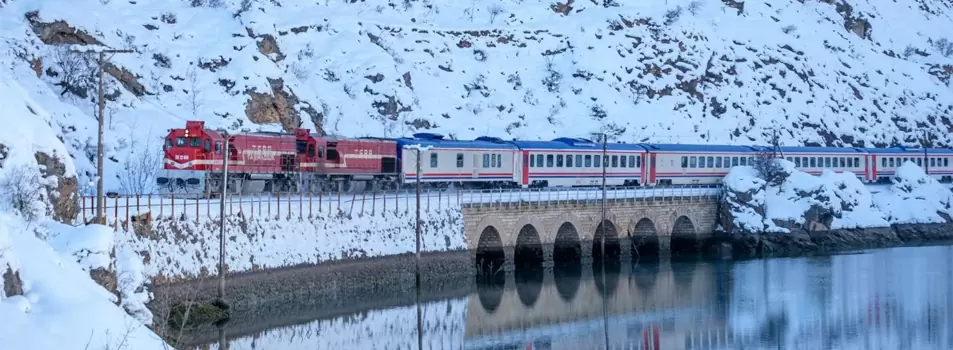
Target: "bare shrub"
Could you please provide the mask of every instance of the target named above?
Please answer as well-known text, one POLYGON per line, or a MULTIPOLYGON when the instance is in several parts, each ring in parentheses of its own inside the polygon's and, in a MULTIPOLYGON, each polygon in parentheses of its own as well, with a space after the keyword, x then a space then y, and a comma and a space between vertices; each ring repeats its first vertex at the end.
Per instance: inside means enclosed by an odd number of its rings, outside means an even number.
POLYGON ((693 0, 688 6, 688 10, 692 15, 696 15, 700 12, 704 5, 702 1, 698 0, 693 0))
POLYGON ((675 6, 677 7, 666 12, 664 16, 665 18, 664 24, 667 26, 672 24, 678 21, 683 11, 682 6, 675 6))
POLYGON ((155 177, 162 164, 162 154, 159 148, 154 147, 153 139, 148 137, 146 142, 140 145, 136 138, 131 137, 132 142, 130 146, 131 154, 127 156, 122 165, 125 173, 116 175, 121 189, 125 195, 141 195, 150 194, 155 192, 155 177))
POLYGON ((96 81, 97 66, 95 62, 90 60, 89 56, 79 53, 72 53, 68 47, 58 47, 53 50, 52 55, 53 67, 47 70, 47 75, 60 79, 55 85, 62 89, 60 95, 62 96, 70 93, 75 96, 85 99, 90 96, 90 92, 95 86, 96 81))
POLYGON ((766 186, 769 185, 779 186, 786 180, 789 175, 780 162, 780 144, 777 132, 772 135, 770 147, 764 147, 759 149, 752 165, 757 172, 760 178, 766 181, 766 186))
POLYGON ((0 182, 0 188, 2 188, 3 199, 15 212, 19 214, 28 222, 32 222, 39 218, 43 213, 43 207, 41 203, 43 192, 43 188, 39 172, 34 169, 27 166, 21 165, 6 170, 6 174, 0 182))
POLYGON ((789 25, 784 27, 783 26, 782 30, 785 34, 789 34, 797 30, 796 26, 792 25, 789 25))
POLYGON ((487 7, 487 10, 489 14, 491 24, 496 22, 495 21, 496 17, 497 17, 504 12, 504 11, 503 7, 499 4, 497 3, 493 3, 487 7))

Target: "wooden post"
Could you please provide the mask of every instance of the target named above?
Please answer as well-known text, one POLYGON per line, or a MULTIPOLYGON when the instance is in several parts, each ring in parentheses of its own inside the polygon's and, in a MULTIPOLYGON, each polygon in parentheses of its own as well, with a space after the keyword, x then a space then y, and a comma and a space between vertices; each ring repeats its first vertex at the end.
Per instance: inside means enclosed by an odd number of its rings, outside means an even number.
POLYGON ((376 213, 376 188, 375 188, 373 193, 372 194, 372 215, 376 213))
POLYGON ((83 223, 84 225, 88 222, 86 214, 85 200, 85 196, 81 196, 81 203, 82 213, 83 223))
POLYGON ((175 200, 175 196, 174 192, 173 192, 170 199, 171 203, 171 217, 174 221, 175 217, 175 203, 174 198, 175 200))
POLYGON ((276 210, 277 212, 276 219, 280 219, 281 215, 280 206, 281 208, 280 197, 280 191, 278 191, 276 197, 277 197, 276 210))
POLYGON ((118 230, 120 222, 120 218, 118 214, 119 212, 119 197, 115 197, 114 202, 114 211, 115 223, 114 227, 118 230))
MULTIPOLYGON (((159 215, 158 217, 161 217, 164 213, 164 202, 163 197, 160 196, 160 200, 159 204, 160 208, 159 215)), ((150 200, 151 202, 151 197, 150 200)))
POLYGON ((356 200, 356 193, 353 193, 352 196, 351 205, 349 211, 349 215, 353 215, 353 210, 356 200))
MULTIPOLYGON (((127 231, 129 228, 129 224, 130 218, 129 212, 130 206, 130 201, 128 196, 126 196, 125 215, 124 227, 127 231)), ((117 200, 118 202, 118 197, 117 200)))
POLYGON ((323 212, 323 197, 322 193, 324 192, 318 192, 319 200, 319 213, 323 212))
POLYGON ((200 201, 198 197, 196 197, 195 200, 195 218, 196 224, 198 224, 200 219, 200 201))
POLYGON ((312 207, 313 199, 313 193, 309 193, 309 214, 308 218, 312 218, 313 216, 313 205, 312 207))
POLYGON ((302 219, 303 217, 303 191, 300 191, 300 188, 299 191, 299 219, 302 219))
POLYGON ((292 199, 292 194, 289 190, 289 192, 287 200, 287 218, 290 219, 292 215, 292 205, 293 197, 292 199))
POLYGON ((229 147, 230 137, 226 132, 223 136, 224 139, 222 167, 222 180, 220 200, 220 216, 219 221, 220 227, 219 234, 220 244, 219 251, 218 274, 219 279, 218 288, 218 301, 223 305, 227 305, 225 301, 225 275, 226 271, 225 258, 226 253, 225 212, 225 202, 228 192, 228 183, 230 151, 229 147))
POLYGON ((362 202, 361 213, 359 214, 363 215, 365 211, 365 205, 366 195, 366 191, 362 191, 362 202))

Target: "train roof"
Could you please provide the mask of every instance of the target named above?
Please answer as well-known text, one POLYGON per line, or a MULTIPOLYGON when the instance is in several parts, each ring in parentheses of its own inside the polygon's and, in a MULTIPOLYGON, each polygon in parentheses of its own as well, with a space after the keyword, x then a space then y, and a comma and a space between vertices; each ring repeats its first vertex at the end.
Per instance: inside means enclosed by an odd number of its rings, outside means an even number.
POLYGON ((846 147, 814 147, 792 146, 789 147, 783 146, 779 150, 784 153, 857 153, 864 154, 868 152, 862 148, 846 147))
MULTIPOLYGON (((508 141, 521 149, 544 150, 602 150, 602 144, 585 138, 577 138, 561 137, 549 141, 533 140, 535 141, 519 140, 508 141)), ((606 149, 613 151, 637 151, 644 152, 645 148, 637 144, 619 143, 606 143, 606 149)))
POLYGON ((508 149, 513 150, 518 148, 512 144, 499 139, 487 138, 479 138, 476 140, 446 140, 443 135, 434 133, 416 133, 410 138, 399 138, 395 140, 400 148, 410 145, 430 146, 441 148, 474 149, 508 149))
MULTIPOLYGON (((896 146, 898 147, 880 148, 865 148, 866 152, 873 154, 918 154, 922 155, 925 149, 920 147, 916 147, 896 146)), ((941 148, 929 148, 926 150, 928 154, 953 154, 953 150, 949 149, 941 148)))
POLYGON ((754 146, 719 145, 691 144, 653 144, 643 143, 641 145, 650 151, 677 152, 756 152, 757 150, 754 146))

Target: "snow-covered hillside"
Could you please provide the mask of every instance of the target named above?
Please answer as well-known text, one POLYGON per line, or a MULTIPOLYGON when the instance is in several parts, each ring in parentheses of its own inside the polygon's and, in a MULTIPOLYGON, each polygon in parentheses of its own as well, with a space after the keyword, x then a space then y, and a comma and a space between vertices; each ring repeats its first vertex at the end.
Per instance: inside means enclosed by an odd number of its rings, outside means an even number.
POLYGON ((9 47, 9 64, 29 66, 87 115, 61 121, 69 143, 82 151, 74 156, 93 158, 88 145, 94 138, 95 83, 90 55, 69 54, 67 44, 133 49, 134 53, 114 55, 108 66, 108 189, 124 187, 115 177, 132 151, 136 163, 159 148, 158 139, 168 128, 182 126, 186 119, 203 119, 213 127, 247 130, 303 127, 352 136, 396 136, 427 128, 464 139, 486 134, 504 137, 547 138, 606 130, 627 141, 748 143, 764 140, 772 128, 780 129, 785 144, 857 144, 914 143, 924 131, 934 131, 942 144, 949 144, 947 131, 953 106, 949 77, 953 70, 953 46, 946 36, 953 31, 953 3, 947 0, 885 1, 863 0, 700 1, 678 0, 648 2, 605 0, 495 0, 440 2, 429 0, 301 1, 259 0, 9 0, 0 11, 0 30, 9 47))
MULTIPOLYGON (((80 229, 55 223, 52 218, 71 222, 76 214, 76 163, 68 156, 74 152, 60 140, 60 129, 50 127, 69 116, 75 107, 62 103, 44 82, 31 75, 27 66, 15 66, 10 69, 0 69, 0 105, 4 106, 0 131, 0 320, 0 343, 6 348, 35 349, 123 349, 127 348, 165 349, 168 345, 152 331, 117 305, 119 297, 91 279, 91 269, 112 266, 112 231, 103 226, 90 226, 80 229)), ((126 299, 120 303, 128 310, 150 321, 151 315, 144 308, 144 295, 136 294, 131 283, 141 284, 141 271, 132 271, 131 276, 119 276, 119 292, 126 299)))

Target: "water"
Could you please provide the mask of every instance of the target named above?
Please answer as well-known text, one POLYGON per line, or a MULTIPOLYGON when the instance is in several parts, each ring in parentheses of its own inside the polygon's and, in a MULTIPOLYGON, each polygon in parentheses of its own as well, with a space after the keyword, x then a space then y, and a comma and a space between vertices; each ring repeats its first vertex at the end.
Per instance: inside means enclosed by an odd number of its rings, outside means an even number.
MULTIPOLYGON (((419 305, 422 333, 418 333, 418 308, 414 305, 378 310, 368 310, 336 318, 307 321, 262 331, 252 330, 224 342, 231 349, 419 349, 474 349, 919 349, 952 349, 953 341, 953 246, 886 249, 820 257, 724 262, 664 262, 610 267, 604 275, 598 266, 561 267, 555 270, 527 271, 479 284, 470 294, 419 305)), ((218 343, 205 345, 218 350, 218 343)))

